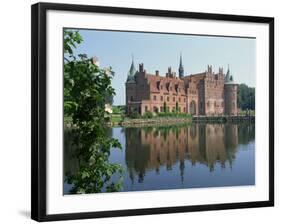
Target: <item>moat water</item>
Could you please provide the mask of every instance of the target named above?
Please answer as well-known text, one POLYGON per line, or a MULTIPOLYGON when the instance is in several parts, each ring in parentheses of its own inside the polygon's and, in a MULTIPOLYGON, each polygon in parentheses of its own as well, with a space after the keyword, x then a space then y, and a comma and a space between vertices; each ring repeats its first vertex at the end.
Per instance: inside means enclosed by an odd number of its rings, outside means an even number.
MULTIPOLYGON (((167 190, 168 189, 191 188, 216 187, 230 186, 255 185, 255 126, 251 123, 242 123, 240 124, 193 124, 189 126, 143 127, 114 127, 109 130, 109 135, 119 140, 122 146, 122 150, 111 149, 110 162, 121 164, 124 170, 124 176, 123 185, 121 191, 167 190)), ((65 173, 72 173, 76 172, 78 165, 77 160, 73 155, 73 148, 68 144, 65 145, 64 166, 65 173)), ((64 194, 68 194, 73 185, 64 183, 64 194)), ((112 179, 117 178, 113 175, 112 179)))

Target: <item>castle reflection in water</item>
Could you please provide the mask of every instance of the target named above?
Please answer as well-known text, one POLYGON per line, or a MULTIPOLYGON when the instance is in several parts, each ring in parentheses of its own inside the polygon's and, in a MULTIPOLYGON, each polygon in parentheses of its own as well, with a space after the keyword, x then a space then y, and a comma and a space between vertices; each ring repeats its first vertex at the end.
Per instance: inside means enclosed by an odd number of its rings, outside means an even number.
POLYGON ((238 144, 246 144, 255 139, 255 128, 254 124, 239 125, 233 124, 193 124, 195 125, 180 127, 175 126, 167 127, 156 127, 126 128, 124 129, 126 149, 125 154, 125 159, 127 166, 127 171, 132 182, 136 176, 139 183, 143 182, 146 172, 153 170, 159 173, 161 167, 166 167, 166 170, 171 170, 176 163, 179 163, 180 174, 182 179, 184 177, 185 165, 185 161, 189 160, 194 167, 197 164, 208 166, 210 172, 213 172, 216 164, 220 164, 221 169, 224 169, 227 162, 231 169, 236 153, 238 144))

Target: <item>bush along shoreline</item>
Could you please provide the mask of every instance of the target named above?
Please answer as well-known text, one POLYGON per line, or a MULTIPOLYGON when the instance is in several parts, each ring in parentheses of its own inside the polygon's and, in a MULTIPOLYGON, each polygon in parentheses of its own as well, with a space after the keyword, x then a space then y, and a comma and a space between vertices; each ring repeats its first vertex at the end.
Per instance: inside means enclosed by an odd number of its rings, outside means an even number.
POLYGON ((192 121, 192 115, 188 114, 174 113, 159 113, 155 115, 153 115, 153 113, 148 111, 142 115, 141 115, 137 113, 133 113, 126 117, 125 116, 121 116, 111 115, 111 119, 108 123, 109 126, 133 126, 140 125, 142 126, 154 124, 164 124, 185 123, 191 123, 192 121))

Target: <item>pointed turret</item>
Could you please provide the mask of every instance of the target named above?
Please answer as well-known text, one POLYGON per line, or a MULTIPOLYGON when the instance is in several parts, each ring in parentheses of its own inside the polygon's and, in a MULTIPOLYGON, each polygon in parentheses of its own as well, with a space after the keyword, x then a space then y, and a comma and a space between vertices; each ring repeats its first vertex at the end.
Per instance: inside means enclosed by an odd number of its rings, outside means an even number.
POLYGON ((179 78, 183 78, 184 76, 184 68, 182 62, 182 54, 180 54, 180 58, 179 71, 179 78))
POLYGON ((225 99, 224 100, 225 104, 224 105, 225 114, 230 115, 237 115, 237 87, 238 85, 234 83, 233 76, 230 71, 229 66, 225 77, 224 94, 225 99))
POLYGON ((225 84, 234 84, 234 81, 233 76, 230 71, 229 66, 228 64, 228 68, 225 78, 225 84))
POLYGON ((135 82, 135 76, 136 70, 134 64, 134 58, 132 54, 132 61, 129 71, 128 70, 127 82, 135 82))

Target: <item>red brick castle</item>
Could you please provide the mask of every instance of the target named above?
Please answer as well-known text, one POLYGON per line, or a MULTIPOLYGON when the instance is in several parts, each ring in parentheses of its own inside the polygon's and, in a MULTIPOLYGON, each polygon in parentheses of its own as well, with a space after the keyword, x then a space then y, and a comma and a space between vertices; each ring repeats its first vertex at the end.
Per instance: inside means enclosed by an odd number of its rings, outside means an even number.
POLYGON ((187 113, 195 115, 205 115, 209 116, 214 115, 237 115, 237 84, 234 83, 233 78, 228 67, 226 75, 223 72, 223 68, 220 68, 218 73, 213 72, 212 67, 208 65, 205 72, 184 76, 184 69, 182 61, 182 56, 180 56, 179 71, 178 76, 172 71, 171 67, 168 67, 168 71, 165 76, 161 76, 157 69, 153 75, 146 72, 143 64, 139 64, 139 68, 138 72, 135 68, 133 59, 126 82, 126 109, 127 113, 131 113, 133 111, 138 111, 142 116, 145 112, 150 111, 155 113, 167 111, 168 112, 177 111, 180 113, 187 113))

